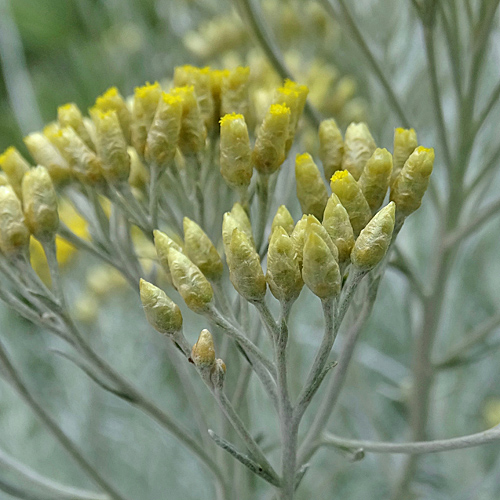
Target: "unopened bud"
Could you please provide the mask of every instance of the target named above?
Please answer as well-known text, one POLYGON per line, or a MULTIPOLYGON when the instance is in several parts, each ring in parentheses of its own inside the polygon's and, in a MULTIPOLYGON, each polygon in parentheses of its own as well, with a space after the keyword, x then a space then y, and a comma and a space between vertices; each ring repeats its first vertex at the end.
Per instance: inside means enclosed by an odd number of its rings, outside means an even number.
POLYGON ((128 146, 127 150, 130 160, 130 172, 128 181, 130 186, 142 190, 146 186, 149 181, 149 173, 145 166, 141 160, 136 150, 132 146, 128 146))
POLYGON ((339 253, 338 259, 340 263, 346 262, 350 257, 351 252, 354 245, 354 235, 347 211, 340 201, 336 194, 332 194, 328 201, 324 214, 322 224, 337 248, 339 253))
POLYGON ((360 187, 350 172, 346 170, 342 170, 335 173, 331 180, 331 188, 333 193, 337 195, 349 215, 350 222, 356 237, 366 225, 371 218, 371 210, 362 192, 360 187))
POLYGON ((250 73, 250 69, 247 67, 236 67, 236 68, 222 75, 221 88, 221 116, 230 113, 234 113, 246 115, 248 111, 248 82, 250 73))
POLYGON ((86 145, 92 149, 96 149, 90 135, 83 121, 83 117, 81 112, 77 105, 73 103, 69 103, 58 108, 58 121, 61 128, 66 127, 72 127, 86 145))
POLYGON ((9 147, 0 157, 0 167, 6 174, 9 182, 20 199, 22 198, 21 187, 22 179, 24 175, 29 169, 30 165, 18 151, 15 147, 9 147))
POLYGON ((216 361, 214 344, 212 335, 207 329, 203 329, 201 332, 197 341, 192 348, 191 359, 196 367, 204 369, 214 367, 216 361))
POLYGON ((328 198, 327 190, 321 175, 311 156, 307 153, 298 155, 297 154, 295 168, 296 186, 297 197, 299 200, 303 214, 311 214, 321 221, 328 198))
POLYGON ((307 217, 307 224, 306 228, 305 241, 307 240, 308 234, 312 232, 319 236, 327 246, 335 260, 338 261, 339 256, 339 252, 335 244, 332 239, 329 235, 325 228, 314 216, 311 215, 307 217))
POLYGON ((132 144, 140 155, 144 157, 144 153, 149 129, 153 121, 162 91, 160 84, 156 82, 153 84, 147 84, 141 87, 136 87, 134 93, 134 97, 132 117, 131 128, 131 136, 132 144))
POLYGON ((408 158, 418 146, 417 135, 414 129, 396 128, 394 134, 394 143, 393 166, 390 185, 392 186, 408 158))
POLYGON ((116 111, 123 133, 127 143, 130 143, 131 137, 131 132, 130 132, 132 117, 130 112, 123 98, 116 87, 111 87, 101 96, 97 98, 94 109, 104 112, 109 111, 116 111))
POLYGON ((233 231, 228 251, 227 258, 231 282, 240 295, 250 302, 262 301, 266 292, 266 280, 262 270, 259 257, 253 244, 245 233, 236 227, 233 231))
POLYGON ((359 179, 364 167, 376 148, 376 145, 366 123, 351 123, 347 128, 345 135, 344 146, 344 154, 342 164, 342 169, 347 170, 351 173, 355 180, 359 179))
POLYGON ((389 247, 392 237, 395 221, 395 204, 391 202, 377 213, 361 232, 355 243, 354 247, 351 254, 351 261, 354 266, 363 271, 368 271, 374 268, 385 256, 389 247))
POLYGON ((158 230, 154 230, 153 234, 154 238, 155 249, 160 263, 162 267, 166 274, 167 279, 171 282, 172 280, 168 262, 168 253, 171 247, 180 252, 183 252, 182 248, 173 240, 169 236, 162 232, 158 230))
POLYGON ((286 158, 285 146, 288 135, 288 129, 290 118, 290 108, 279 104, 272 104, 265 117, 263 122, 258 131, 256 141, 252 155, 253 162, 258 172, 265 175, 269 175, 277 171, 286 158))
POLYGON ((385 149, 377 148, 366 164, 362 173, 358 181, 364 196, 367 201, 372 213, 379 209, 382 204, 388 189, 390 181, 393 164, 392 155, 385 149))
POLYGON ((25 174, 22 182, 23 202, 26 223, 31 232, 37 239, 41 240, 53 237, 57 231, 59 224, 59 218, 56 193, 50 176, 46 168, 42 166, 31 169, 25 174))
MULTIPOLYGON (((211 70, 210 75, 210 86, 213 100, 214 104, 214 118, 219 119, 224 113, 221 112, 221 100, 222 84, 223 78, 230 76, 230 70, 225 69, 223 70, 211 70)), ((233 110, 232 112, 237 112, 233 110)), ((246 110, 243 111, 246 112, 246 110)))
POLYGON ((210 375, 210 379, 212 383, 215 388, 221 390, 224 384, 226 373, 226 365, 222 359, 216 359, 210 375))
POLYGON ((198 224, 184 216, 183 223, 184 231, 185 253, 208 279, 216 279, 221 277, 223 270, 223 264, 220 256, 210 239, 198 224))
POLYGON ((340 131, 334 119, 332 118, 321 122, 319 129, 319 144, 320 142, 319 156, 323 165, 324 173, 326 179, 330 179, 336 171, 342 169, 342 160, 344 153, 344 142, 340 131))
POLYGON ((213 299, 213 292, 212 287, 198 267, 186 256, 173 248, 170 248, 168 252, 168 266, 170 270, 173 284, 186 303, 186 305, 196 313, 202 313, 206 311, 213 299))
POLYGON ((25 224, 25 220, 20 202, 11 186, 0 186, 0 250, 6 255, 11 255, 22 251, 28 247, 30 234, 25 224))
POLYGON ((271 227, 271 235, 275 228, 275 227, 280 226, 284 228, 287 234, 291 235, 295 225, 293 218, 288 210, 285 205, 281 205, 278 209, 273 219, 271 227))
POLYGON ((253 246, 255 246, 251 224, 247 214, 243 208, 239 203, 235 203, 231 211, 225 213, 223 217, 222 232, 223 242, 226 253, 231 241, 231 239, 234 229, 237 228, 244 232, 253 246))
POLYGON ((220 171, 222 176, 228 185, 234 189, 239 189, 249 186, 253 172, 253 167, 251 161, 251 153, 250 144, 247 126, 243 115, 234 113, 225 115, 220 121, 220 171))

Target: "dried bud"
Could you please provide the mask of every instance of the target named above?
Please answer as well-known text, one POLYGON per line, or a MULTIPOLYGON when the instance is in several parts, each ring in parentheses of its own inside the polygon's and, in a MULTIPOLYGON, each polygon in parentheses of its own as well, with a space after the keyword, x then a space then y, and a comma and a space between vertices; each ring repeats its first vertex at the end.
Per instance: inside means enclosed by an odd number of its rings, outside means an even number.
POLYGON ((307 153, 303 154, 297 155, 295 168, 297 199, 298 197, 303 214, 312 214, 321 221, 328 198, 326 187, 319 171, 311 156, 307 153))
POLYGON ((288 210, 285 205, 281 205, 278 209, 274 218, 273 219, 271 229, 271 234, 277 226, 283 227, 287 233, 287 234, 291 235, 295 225, 293 218, 288 210))
POLYGON ((226 182, 231 188, 236 189, 247 187, 250 183, 253 172, 250 144, 247 126, 243 115, 234 113, 232 114, 226 114, 220 121, 220 171, 222 176, 226 182))
POLYGON ((72 103, 69 103, 58 108, 58 121, 61 128, 68 127, 72 127, 86 145, 91 149, 96 149, 90 135, 83 121, 83 118, 80 110, 76 104, 72 103))
POLYGON ((56 193, 50 176, 46 168, 41 165, 28 171, 23 178, 22 185, 24 212, 27 225, 31 232, 37 239, 41 240, 54 237, 59 225, 59 219, 56 193))
POLYGON ((398 176, 406 161, 413 152, 418 146, 417 139, 417 135, 414 129, 395 128, 394 137, 393 169, 390 183, 391 187, 398 176))
POLYGON ((227 258, 230 274, 230 278, 233 285, 240 295, 250 302, 262 301, 266 292, 266 280, 262 270, 259 257, 253 244, 245 233, 236 227, 233 231, 228 251, 227 258))
POLYGON ((222 277, 223 267, 221 258, 209 237, 205 233, 198 224, 184 216, 183 223, 184 230, 185 252, 186 254, 208 279, 216 279, 222 277))
POLYGON ((412 213, 420 207, 422 199, 427 189, 434 162, 434 150, 419 146, 410 156, 406 162, 391 188, 391 192, 390 199, 396 203, 398 217, 406 217, 412 213))
POLYGON ((347 170, 351 173, 355 180, 359 179, 364 167, 376 148, 376 145, 365 123, 351 123, 348 127, 345 134, 344 154, 342 164, 342 169, 347 170))
POLYGON ((166 295, 164 291, 141 278, 140 283, 140 296, 146 317, 149 323, 159 332, 165 335, 173 335, 179 332, 182 328, 183 321, 181 312, 178 306, 166 295))
POLYGON ((354 245, 354 235, 347 211, 341 203, 337 195, 332 194, 328 201, 324 214, 322 224, 337 248, 339 253, 338 259, 340 263, 346 262, 350 257, 351 252, 354 245))
POLYGON ((285 159, 285 146, 288 135, 288 129, 290 118, 290 108, 279 104, 273 104, 270 108, 265 117, 263 122, 258 131, 256 141, 252 155, 253 162, 258 172, 265 175, 269 175, 277 171, 285 159))
POLYGON ((96 128, 96 141, 97 151, 102 163, 102 168, 103 174, 109 183, 122 182, 128 180, 130 172, 130 158, 128 154, 126 141, 121 128, 117 113, 113 111, 102 112, 96 111, 92 113, 92 118, 96 128))
POLYGON ((166 234, 158 230, 154 230, 153 234, 154 236, 154 242, 157 255, 161 265, 166 274, 168 281, 171 282, 172 280, 168 262, 168 251, 172 248, 182 253, 183 251, 181 247, 166 234))
POLYGON ((213 368, 215 365, 215 352, 213 338, 211 334, 207 329, 203 329, 201 332, 197 341, 192 348, 191 359, 196 367, 204 369, 209 368, 213 368))
POLYGON ((144 157, 144 153, 149 129, 153 121, 162 91, 160 84, 156 82, 153 84, 147 84, 141 87, 136 87, 134 93, 134 97, 132 117, 131 128, 131 136, 132 144, 140 155, 144 157))
POLYGON ((131 187, 143 190, 149 181, 150 176, 148 171, 143 163, 140 158, 136 150, 132 146, 128 146, 127 150, 130 160, 130 172, 128 181, 131 187))
POLYGON ((371 210, 362 192, 360 187, 351 174, 346 170, 335 172, 331 180, 331 188, 333 193, 337 195, 349 215, 350 222, 356 238, 371 218, 371 210))
POLYGON ((377 148, 366 164, 360 177, 358 183, 371 209, 372 213, 379 209, 382 204, 389 186, 393 163, 392 155, 385 149, 377 148))
POLYGON ((24 138, 24 142, 35 162, 46 167, 52 179, 56 184, 62 182, 67 181, 70 177, 70 168, 67 161, 65 159, 55 146, 43 134, 36 132, 38 133, 33 133, 24 138))
POLYGON ((30 165, 18 151, 15 147, 9 147, 0 157, 0 167, 5 173, 11 186, 12 186, 17 196, 21 199, 22 195, 21 190, 21 186, 23 175, 30 169, 30 165))
POLYGON ((243 208, 239 203, 235 203, 231 211, 224 214, 222 228, 222 234, 224 247, 227 255, 227 250, 230 244, 232 235, 235 228, 237 228, 244 232, 253 246, 255 246, 251 224, 247 214, 243 208))
POLYGON ((273 232, 270 240, 267 258, 267 268, 266 279, 275 298, 282 302, 289 302, 295 300, 298 296, 303 285, 301 274, 293 242, 284 229, 278 226, 273 232))
POLYGON ((164 168, 168 167, 174 159, 179 139, 182 113, 182 98, 179 96, 174 96, 163 92, 160 98, 154 119, 148 133, 145 151, 145 156, 148 161, 164 168))
POLYGON ((250 69, 247 67, 236 67, 236 68, 222 75, 221 86, 221 116, 230 113, 234 113, 246 115, 248 111, 248 82, 250 73, 250 69))
POLYGON ((308 231, 308 235, 303 250, 303 261, 302 276, 305 283, 311 290, 316 295, 322 299, 325 299, 337 296, 340 292, 341 280, 340 272, 338 264, 334 256, 325 242, 314 230, 308 231))
POLYGON ((213 299, 213 292, 212 287, 198 267, 186 256, 173 248, 170 248, 168 252, 168 266, 170 270, 173 284, 186 303, 186 305, 196 313, 202 313, 206 311, 213 299))
POLYGON ((0 186, 0 250, 6 255, 11 255, 23 251, 28 247, 30 234, 26 226, 21 204, 14 191, 11 186, 0 186))
POLYGON ((351 254, 351 261, 354 266, 363 271, 368 271, 372 269, 383 259, 386 254, 391 241, 395 222, 395 204, 392 202, 380 210, 371 220, 362 231, 356 241, 351 254))
POLYGON ((104 112, 109 111, 116 111, 123 133, 127 143, 130 143, 131 137, 131 132, 130 132, 132 117, 130 112, 123 98, 116 87, 111 87, 101 96, 97 98, 94 109, 104 112))
POLYGON ((344 153, 344 142, 340 131, 334 119, 332 118, 321 122, 319 129, 319 139, 320 145, 319 156, 323 165, 324 173, 326 179, 330 179, 336 171, 342 169, 342 160, 344 153))

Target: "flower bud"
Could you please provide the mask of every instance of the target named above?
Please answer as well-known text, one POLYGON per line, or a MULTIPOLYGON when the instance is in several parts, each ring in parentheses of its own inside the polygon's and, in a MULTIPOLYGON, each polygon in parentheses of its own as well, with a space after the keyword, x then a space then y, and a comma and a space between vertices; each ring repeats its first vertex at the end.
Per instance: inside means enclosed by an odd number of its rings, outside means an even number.
POLYGON ((337 296, 340 292, 341 280, 340 272, 338 264, 328 246, 316 232, 313 230, 308 232, 303 251, 303 259, 302 276, 305 283, 315 295, 322 299, 326 299, 337 296))
POLYGON ((250 73, 250 69, 247 67, 236 67, 236 68, 222 75, 221 86, 221 115, 232 113, 241 114, 245 116, 248 111, 248 82, 250 73))
POLYGON ((377 148, 372 155, 366 164, 360 177, 358 183, 367 201, 372 213, 379 209, 382 204, 386 194, 390 181, 393 163, 392 155, 385 149, 377 148))
POLYGON ((21 204, 14 191, 11 186, 0 186, 0 250, 6 255, 11 255, 20 252, 28 247, 30 234, 26 226, 21 204))
POLYGON ((338 261, 339 256, 339 252, 336 246, 333 241, 324 227, 314 216, 311 215, 307 217, 307 223, 305 237, 304 242, 307 240, 308 234, 312 232, 319 236, 327 246, 335 260, 338 261))
POLYGON ((327 203, 324 214, 322 224, 325 229, 338 250, 338 259, 340 263, 346 262, 350 257, 351 252, 354 245, 354 235, 347 211, 341 203, 337 195, 332 194, 327 203))
POLYGON ((178 87, 171 89, 171 94, 180 97, 182 101, 182 110, 181 125, 179 137, 179 147, 184 156, 202 151, 205 147, 206 135, 206 129, 197 100, 193 85, 190 86, 178 87))
POLYGON ((272 233, 267 256, 267 269, 266 278, 270 288, 275 298, 282 302, 289 302, 295 300, 298 296, 303 285, 300 269, 296 254, 294 245, 291 238, 282 227, 278 226, 272 233))
POLYGON ((164 291, 141 278, 140 283, 140 296, 146 317, 149 323, 159 332, 167 336, 177 334, 182 328, 183 319, 179 307, 166 295, 164 291))
POLYGON ((158 230, 153 230, 155 249, 160 263, 164 271, 169 282, 172 282, 172 279, 169 267, 168 260, 168 252, 171 247, 178 251, 182 253, 183 251, 181 247, 166 234, 158 230))
POLYGON ((247 187, 250 183, 253 172, 250 144, 247 126, 243 115, 234 113, 226 114, 220 121, 220 171, 222 176, 226 182, 231 188, 236 189, 247 187))
POLYGON ((285 146, 288 135, 288 129, 290 118, 290 108, 279 104, 273 104, 267 113, 262 124, 257 132, 257 136, 252 156, 253 162, 258 172, 265 175, 269 175, 277 171, 285 159, 285 146))
POLYGON ((231 211, 225 213, 223 217, 222 232, 223 242, 226 253, 228 253, 227 249, 229 246, 234 229, 237 228, 243 231, 253 246, 255 246, 251 224, 247 214, 243 208, 239 203, 235 203, 231 211))
POLYGON ((56 147, 42 134, 37 132, 29 135, 24 138, 24 142, 35 162, 46 167, 53 181, 57 184, 66 181, 70 178, 70 168, 68 163, 56 147))
POLYGON ((348 170, 342 170, 335 173, 331 180, 331 188, 333 193, 337 195, 349 215, 350 222, 356 237, 365 226, 371 218, 371 210, 362 192, 360 187, 348 170))
POLYGON ((395 204, 391 202, 377 213, 361 232, 355 243, 354 247, 351 254, 351 261, 354 266, 363 271, 368 271, 372 269, 383 259, 386 254, 391 241, 395 222, 395 204))
POLYGON ((351 123, 346 130, 344 144, 344 153, 342 163, 342 169, 347 170, 351 173, 355 180, 359 179, 364 167, 376 148, 376 145, 365 123, 351 123))
POLYGON ((213 298, 213 292, 212 287, 198 267, 186 256, 173 248, 168 249, 168 265, 171 275, 173 284, 186 303, 186 305, 196 313, 202 313, 206 311, 213 298))
MULTIPOLYGON (((210 75, 210 85, 212 97, 214 104, 214 118, 218 121, 223 114, 221 110, 221 103, 222 81, 230 75, 230 70, 225 69, 223 70, 211 70, 210 75)), ((246 110, 243 111, 246 112, 246 110)))
POLYGON ((42 166, 31 169, 25 174, 22 183, 22 187, 24 211, 26 223, 31 232, 37 239, 41 240, 53 237, 56 233, 59 226, 59 218, 56 193, 50 176, 46 168, 42 166))
POLYGON ((12 186, 17 196, 21 199, 22 195, 21 190, 21 184, 23 176, 30 169, 30 165, 18 151, 15 147, 9 147, 0 157, 0 167, 5 173, 11 186, 12 186))
POLYGON ((102 173, 110 184, 127 181, 130 173, 130 158, 128 154, 126 141, 121 128, 117 113, 113 111, 104 112, 96 111, 92 113, 92 118, 96 128, 96 141, 97 151, 102 163, 102 173))
POLYGON ((182 110, 182 100, 180 96, 175 96, 163 92, 158 104, 157 110, 151 126, 148 133, 145 151, 145 156, 148 161, 155 164, 164 169, 168 167, 174 159, 178 143, 181 124, 182 110))
POLYGON ((210 239, 197 223, 184 216, 183 223, 184 231, 185 253, 191 260, 201 271, 208 279, 216 279, 222 277, 223 267, 222 261, 220 256, 210 239))
POLYGON ((83 118, 80 110, 76 104, 72 103, 69 103, 58 108, 58 121, 61 128, 68 127, 72 127, 85 144, 91 149, 95 150, 95 147, 90 135, 83 121, 83 118))
POLYGON ((224 384, 226 373, 226 365, 222 359, 216 359, 213 367, 210 374, 210 378, 212 385, 216 388, 220 390, 222 389, 224 384))
POLYGON ((143 190, 148 183, 150 178, 149 173, 145 166, 141 160, 136 150, 132 146, 128 146, 127 150, 130 160, 130 172, 128 180, 130 186, 138 189, 143 190))
POLYGON ((111 87, 101 96, 97 98, 95 105, 93 109, 104 112, 109 111, 116 111, 122 130, 124 136, 127 142, 130 143, 131 137, 131 131, 130 133, 132 117, 130 112, 123 98, 116 87, 111 87))
POLYGON ((412 213, 420 207, 422 199, 428 187, 429 179, 433 169, 434 155, 434 150, 419 146, 410 156, 406 162, 391 188, 391 192, 390 199, 396 203, 398 216, 402 217, 406 217, 412 213))
POLYGON ((144 153, 149 129, 153 121, 162 91, 160 84, 156 82, 153 84, 147 84, 141 87, 136 87, 134 93, 134 97, 132 117, 131 128, 131 138, 132 144, 140 155, 144 157, 144 153))
POLYGON ((211 334, 207 329, 203 329, 201 332, 197 341, 192 348, 191 359, 197 368, 213 368, 215 364, 215 352, 213 338, 211 334))
POLYGON ((319 154, 320 159, 323 165, 324 173, 326 179, 330 179, 336 171, 342 169, 342 160, 344 152, 344 142, 340 131, 334 119, 332 118, 321 122, 319 129, 319 141, 320 145, 319 154))
POLYGON ((288 210, 285 205, 281 205, 278 209, 273 219, 271 229, 271 235, 275 228, 275 227, 280 226, 284 228, 287 234, 291 235, 295 225, 293 218, 288 210))
POLYGON ((398 176, 406 161, 413 152, 418 146, 417 139, 417 135, 414 129, 396 128, 394 134, 394 142, 393 167, 390 184, 392 186, 398 176))
POLYGON ((266 292, 266 280, 262 270, 259 257, 253 244, 245 233, 236 227, 233 231, 227 255, 227 260, 230 273, 230 279, 233 285, 240 295, 250 302, 262 301, 266 292))
POLYGON ((6 175, 2 172, 0 172, 0 186, 6 186, 10 185, 10 184, 6 175))
POLYGON ((311 156, 307 153, 303 154, 297 155, 295 169, 297 197, 299 200, 303 214, 312 214, 321 221, 328 198, 326 187, 319 171, 311 156))

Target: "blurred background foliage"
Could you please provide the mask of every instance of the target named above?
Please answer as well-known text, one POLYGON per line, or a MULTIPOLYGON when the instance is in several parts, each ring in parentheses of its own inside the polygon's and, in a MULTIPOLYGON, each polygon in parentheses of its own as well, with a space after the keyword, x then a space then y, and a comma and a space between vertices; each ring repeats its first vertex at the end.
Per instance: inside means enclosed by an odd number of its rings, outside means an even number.
MULTIPOLYGON (((57 106, 72 101, 85 111, 103 91, 115 84, 125 96, 145 81, 170 79, 175 65, 188 63, 219 66, 249 63, 256 72, 265 64, 262 53, 229 4, 213 0, 0 0, 0 151, 13 144, 24 152, 23 136, 55 118, 57 106)), ((60 344, 2 306, 0 314, 1 333, 17 366, 22 366, 26 383, 99 469, 132 498, 143 500, 164 498, 209 499, 214 494, 208 474, 174 439, 160 431, 148 418, 98 388, 68 362, 52 353, 60 344)), ((411 376, 412 334, 421 318, 419 306, 399 272, 389 271, 381 286, 374 311, 365 328, 333 426, 337 434, 376 440, 407 440, 407 405, 411 376)), ((318 85, 311 98, 328 117, 335 92, 345 91, 352 108, 339 120, 345 125, 349 118, 366 118, 378 144, 391 148, 394 128, 401 125, 390 109, 379 85, 375 82, 360 51, 317 3, 267 0, 262 7, 297 81, 318 85)), ((190 426, 190 411, 182 387, 169 366, 168 346, 145 323, 138 298, 89 256, 75 254, 67 266, 66 283, 70 300, 94 342, 111 363, 190 426)), ((423 145, 438 145, 426 69, 422 35, 410 2, 359 0, 351 8, 370 42, 423 145)), ((500 422, 500 389, 499 336, 497 330, 477 348, 469 363, 441 372, 432 395, 433 410, 430 425, 435 436, 445 438, 480 431, 500 422)), ((497 312, 500 287, 499 220, 488 222, 461 250, 450 279, 450 289, 435 351, 439 359, 476 325, 497 312)), ((416 478, 418 499, 493 500, 500 498, 500 457, 496 443, 483 447, 425 457, 416 478)), ((368 454, 362 462, 350 463, 349 457, 325 448, 317 454, 296 498, 388 499, 402 457, 368 454)), ((0 448, 37 470, 64 483, 87 487, 92 486, 6 383, 0 382, 0 448)), ((424 285, 430 278, 437 215, 431 203, 426 203, 410 220, 397 241, 424 285)), ((295 309, 293 342, 302 347, 300 357, 310 359, 320 336, 311 339, 311 332, 319 326, 319 306, 304 292, 295 309)), ((472 169, 477 171, 494 146, 491 140, 498 117, 498 109, 477 139, 480 146, 473 157, 472 169)), ((500 58, 498 42, 493 47, 481 83, 482 96, 493 87, 500 58)), ((254 387, 256 406, 245 409, 263 430, 272 425, 269 414, 257 404, 261 395, 254 387)), ((469 212, 498 192, 498 175, 491 175, 487 187, 470 203, 469 212)), ((454 128, 451 81, 443 81, 444 111, 452 132, 454 128)), ((440 160, 442 153, 437 148, 437 166, 433 181, 438 191, 446 190, 440 160)), ((201 400, 207 403, 208 418, 216 410, 200 386, 195 388, 201 400)), ((0 465, 0 476, 13 483, 18 476, 0 465)), ((192 340, 201 325, 189 318, 188 334, 192 340)), ((315 149, 314 137, 305 129, 302 143, 315 149)), ((271 88, 278 77, 267 75, 271 88)), ((497 19, 492 40, 498 41, 497 19)), ((439 40, 438 51, 446 50, 439 40)))

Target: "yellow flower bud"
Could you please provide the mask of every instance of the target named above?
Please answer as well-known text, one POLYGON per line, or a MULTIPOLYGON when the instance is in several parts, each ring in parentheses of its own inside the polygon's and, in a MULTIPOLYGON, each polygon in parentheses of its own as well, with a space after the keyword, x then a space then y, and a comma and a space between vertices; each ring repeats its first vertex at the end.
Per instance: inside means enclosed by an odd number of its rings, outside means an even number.
POLYGON ((355 243, 354 247, 351 254, 351 261, 354 266, 363 271, 368 271, 372 269, 383 259, 386 254, 391 241, 395 222, 395 204, 391 202, 377 213, 361 232, 355 243))
POLYGON ((182 113, 182 97, 176 96, 162 92, 162 97, 160 98, 154 119, 148 133, 145 151, 145 156, 148 161, 157 165, 162 168, 168 167, 174 159, 179 139, 182 113))
POLYGON ((23 176, 30 169, 30 165, 18 151, 15 147, 9 147, 0 157, 0 167, 5 173, 11 186, 12 186, 17 196, 21 199, 22 195, 21 190, 21 184, 23 176))
POLYGON ((344 144, 344 153, 342 163, 342 169, 347 170, 351 173, 355 180, 359 179, 364 167, 376 148, 376 145, 366 124, 364 123, 351 123, 346 130, 344 144))
POLYGON ((210 239, 198 224, 184 216, 183 223, 184 230, 185 250, 186 254, 208 279, 216 279, 222 276, 223 269, 223 264, 220 256, 210 239))
POLYGON ((248 82, 250 73, 250 69, 247 67, 236 67, 236 68, 222 75, 221 88, 221 116, 230 113, 234 113, 246 115, 248 111, 248 82))
POLYGON ((360 187, 351 174, 346 170, 335 172, 331 180, 331 188, 333 193, 337 195, 349 215, 350 222, 356 237, 365 226, 371 218, 371 210, 362 192, 360 187))
POLYGON ((128 154, 126 141, 121 128, 117 113, 114 111, 101 112, 97 111, 92 114, 93 121, 96 128, 96 143, 98 155, 102 162, 102 173, 110 184, 128 180, 130 172, 130 158, 128 154))
POLYGON ((309 91, 308 87, 305 85, 301 85, 293 81, 286 79, 284 83, 284 88, 290 90, 297 92, 298 96, 296 108, 294 115, 291 119, 294 126, 294 133, 297 128, 298 124, 303 112, 306 102, 309 91))
POLYGON ((225 213, 223 217, 222 232, 223 242, 226 253, 229 246, 234 229, 237 228, 244 232, 253 246, 255 246, 251 224, 247 214, 243 208, 239 203, 235 203, 231 211, 225 213))
POLYGON ((181 126, 179 138, 179 147, 184 156, 202 151, 205 147, 206 135, 206 129, 197 100, 193 86, 184 86, 171 89, 171 95, 178 96, 182 99, 182 109, 181 126))
POLYGON ((57 231, 59 224, 59 218, 57 204, 57 196, 50 176, 46 168, 41 165, 28 171, 24 176, 22 183, 23 201, 26 223, 31 232, 37 239, 41 240, 53 237, 57 231))
POLYGON ((6 186, 10 185, 10 184, 6 175, 2 172, 0 172, 0 186, 6 186))
POLYGON ((393 159, 391 154, 385 149, 377 148, 372 155, 366 164, 360 177, 358 183, 371 209, 372 213, 379 209, 382 204, 389 186, 393 164, 393 159))
POLYGON ((67 181, 70 177, 70 168, 68 163, 56 147, 42 134, 37 132, 31 134, 24 138, 24 142, 35 162, 46 167, 52 179, 56 184, 62 182, 67 181))
POLYGON ((222 176, 228 185, 234 189, 239 189, 249 186, 253 172, 250 144, 247 126, 243 114, 226 114, 220 121, 220 171, 222 176))
POLYGON ((147 84, 141 87, 136 87, 134 93, 134 97, 132 117, 131 128, 131 138, 132 144, 140 155, 144 157, 144 153, 149 129, 153 121, 162 92, 160 84, 156 82, 153 84, 147 84))
POLYGON ((253 244, 245 233, 236 227, 233 231, 228 251, 227 260, 230 273, 230 279, 233 285, 240 295, 250 302, 260 301, 264 298, 266 291, 266 280, 262 270, 259 257, 253 244))
POLYGON ((350 257, 351 252, 354 245, 354 235, 347 211, 341 203, 337 195, 332 194, 328 201, 324 214, 322 224, 337 248, 339 253, 338 259, 340 263, 346 262, 350 257))
POLYGON ((160 263, 164 271, 169 282, 172 282, 172 279, 169 267, 168 258, 168 253, 170 248, 173 248, 178 251, 182 253, 183 251, 181 247, 173 240, 169 236, 162 232, 158 230, 153 230, 155 249, 160 263))
POLYGON ((325 242, 313 229, 308 234, 303 251, 303 259, 302 276, 305 283, 311 290, 316 295, 322 299, 325 299, 337 296, 340 292, 341 280, 340 272, 338 264, 334 256, 325 242))
POLYGON ((303 285, 301 274, 294 245, 291 238, 282 227, 278 226, 273 231, 269 245, 267 257, 267 269, 266 278, 271 291, 275 298, 283 302, 287 302, 295 300, 298 296, 303 285))
POLYGON ((128 181, 130 186, 143 190, 149 181, 149 173, 145 166, 141 160, 136 150, 132 146, 128 146, 127 150, 130 160, 130 172, 128 181))
POLYGON ((173 335, 182 329, 183 318, 179 307, 166 295, 164 291, 141 278, 140 283, 140 296, 146 317, 149 323, 159 332, 165 335, 173 335))
POLYGON ((94 109, 104 112, 109 111, 116 111, 125 138, 128 144, 130 143, 131 137, 131 132, 130 132, 132 117, 130 112, 123 98, 116 87, 111 87, 101 96, 97 98, 94 109))
POLYGON ((186 256, 173 248, 170 248, 168 252, 168 262, 173 284, 186 303, 186 305, 196 313, 202 313, 206 311, 213 299, 213 292, 212 287, 198 267, 186 256))
POLYGON ((428 187, 429 179, 433 169, 434 157, 434 150, 419 146, 410 156, 406 162, 391 188, 391 192, 390 199, 396 203, 398 216, 402 217, 406 217, 412 213, 420 207, 422 199, 428 187))
POLYGON ((11 186, 0 186, 0 250, 6 255, 11 255, 23 251, 28 247, 30 234, 26 226, 21 204, 14 191, 11 186))
POLYGON ((211 70, 210 75, 210 86, 213 100, 214 104, 214 117, 217 121, 222 115, 221 108, 221 101, 222 83, 223 79, 230 75, 230 70, 225 69, 223 70, 211 70))
POLYGON ((312 232, 319 236, 327 246, 335 260, 338 261, 339 256, 339 252, 335 244, 332 239, 329 235, 325 228, 314 216, 311 215, 307 217, 307 223, 304 243, 307 239, 308 234, 312 232))
POLYGON ((285 155, 288 154, 293 142, 299 118, 299 92, 290 86, 291 87, 280 87, 276 89, 273 101, 274 104, 280 104, 290 108, 290 118, 288 126, 288 132, 285 147, 285 155))
POLYGON ((215 364, 215 352, 213 338, 211 334, 207 329, 203 329, 201 332, 197 341, 192 348, 191 359, 197 368, 212 368, 215 364))
POLYGON ((334 119, 332 118, 321 122, 319 129, 319 141, 320 145, 319 156, 323 165, 324 173, 326 179, 330 179, 336 171, 342 169, 342 161, 344 153, 344 142, 340 131, 334 119))
POLYGON ((307 153, 303 154, 297 155, 295 169, 297 198, 298 198, 304 214, 312 214, 321 221, 328 198, 326 187, 319 171, 311 156, 307 153))
POLYGON ((262 174, 269 175, 277 171, 285 159, 285 146, 288 135, 288 129, 290 118, 290 108, 279 104, 272 104, 265 117, 263 122, 258 131, 252 157, 253 162, 257 170, 262 174))
POLYGON ((308 216, 306 213, 296 224, 290 236, 295 250, 297 261, 299 265, 299 269, 303 268, 302 267, 303 257, 303 251, 308 223, 308 216))
POLYGON ((173 82, 175 87, 190 86, 191 84, 194 88, 197 99, 198 105, 206 126, 208 127, 212 125, 214 120, 214 102, 212 97, 210 81, 210 67, 199 68, 189 65, 174 68, 174 80, 173 82))
POLYGON ((391 187, 398 176, 406 161, 414 150, 418 147, 417 139, 417 135, 414 129, 395 128, 394 137, 393 169, 390 183, 391 187))
POLYGON ((83 121, 83 117, 80 110, 76 104, 72 103, 69 103, 58 108, 58 121, 61 128, 68 127, 72 127, 87 146, 92 149, 96 149, 90 135, 83 121))
POLYGON ((285 205, 281 205, 278 209, 273 219, 271 229, 271 235, 275 228, 275 227, 280 226, 284 228, 287 234, 291 235, 295 225, 293 218, 288 210, 285 205))

